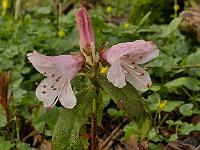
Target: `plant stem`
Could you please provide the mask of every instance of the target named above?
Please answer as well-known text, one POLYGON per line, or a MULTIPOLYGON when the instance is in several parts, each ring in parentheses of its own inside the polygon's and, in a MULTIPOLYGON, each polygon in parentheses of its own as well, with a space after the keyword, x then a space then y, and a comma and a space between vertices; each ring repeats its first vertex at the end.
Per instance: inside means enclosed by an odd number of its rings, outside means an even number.
POLYGON ((21 16, 21 0, 16 0, 15 7, 15 18, 16 20, 20 18, 21 16))
POLYGON ((97 121, 96 117, 97 119, 96 114, 96 99, 93 99, 92 109, 92 113, 91 122, 92 120, 91 127, 91 150, 95 150, 96 148, 96 131, 97 125, 97 121))
MULTIPOLYGON (((200 68, 200 64, 196 64, 192 65, 180 66, 171 67, 173 68, 171 69, 181 69, 194 68, 200 68)), ((155 68, 157 66, 145 66, 145 68, 148 68, 146 69, 151 68, 155 68)))

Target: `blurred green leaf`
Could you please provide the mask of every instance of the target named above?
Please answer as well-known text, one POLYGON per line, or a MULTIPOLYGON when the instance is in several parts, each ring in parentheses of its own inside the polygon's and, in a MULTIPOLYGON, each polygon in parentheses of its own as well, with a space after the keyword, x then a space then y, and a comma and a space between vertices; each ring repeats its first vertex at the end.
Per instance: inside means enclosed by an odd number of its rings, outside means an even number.
POLYGON ((172 134, 169 139, 169 142, 172 142, 178 139, 178 135, 176 134, 172 134))
MULTIPOLYGON (((187 64, 190 65, 195 65, 193 66, 197 65, 200 65, 200 58, 199 60, 200 56, 200 49, 199 49, 194 53, 190 54, 187 59, 187 64)), ((196 73, 197 76, 200 76, 200 68, 194 68, 196 67, 190 69, 190 70, 196 73)))
POLYGON ((184 115, 185 116, 191 116, 193 114, 192 107, 193 109, 193 104, 189 103, 190 104, 184 104, 179 107, 179 109, 180 113, 184 115))
POLYGON ((3 137, 0 137, 0 150, 9 150, 15 146, 15 144, 10 142, 11 141, 5 141, 3 137))
POLYGON ((184 122, 181 126, 179 130, 180 132, 180 134, 185 135, 187 135, 191 132, 195 130, 195 126, 192 124, 190 124, 186 122, 184 122))
POLYGON ((109 108, 107 111, 109 112, 107 113, 116 118, 122 117, 124 115, 124 111, 120 110, 119 111, 114 108, 109 108))
POLYGON ((198 91, 200 90, 200 80, 196 79, 197 78, 187 77, 183 77, 176 79, 166 83, 165 86, 169 89, 174 89, 179 88, 183 86, 184 86, 191 90, 198 91))
POLYGON ((5 111, 3 109, 1 105, 0 108, 0 127, 5 127, 7 124, 7 120, 5 115, 5 111))
POLYGON ((38 132, 42 133, 44 132, 45 124, 46 124, 49 129, 53 130, 59 116, 60 112, 58 107, 54 107, 53 109, 49 111, 45 108, 42 105, 36 115, 35 113, 33 116, 33 120, 32 121, 33 125, 38 132))
POLYGON ((135 122, 132 122, 124 126, 123 130, 124 132, 124 136, 122 138, 123 142, 124 141, 128 140, 131 136, 132 135, 138 139, 140 138, 140 134, 138 128, 138 127, 135 122))
POLYGON ((181 20, 180 18, 174 18, 170 23, 167 28, 163 31, 162 36, 163 37, 167 37, 168 36, 177 29, 179 24, 181 20))
POLYGON ((171 112, 177 107, 184 103, 183 101, 177 101, 169 100, 171 101, 168 100, 164 109, 162 110, 166 112, 171 112))

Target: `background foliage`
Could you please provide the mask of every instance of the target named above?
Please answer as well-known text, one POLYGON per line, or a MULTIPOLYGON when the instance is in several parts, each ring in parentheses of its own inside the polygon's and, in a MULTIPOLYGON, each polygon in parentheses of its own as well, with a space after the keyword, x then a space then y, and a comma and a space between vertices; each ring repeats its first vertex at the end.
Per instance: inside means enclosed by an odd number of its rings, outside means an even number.
MULTIPOLYGON (((104 0, 93 5, 93 3, 87 3, 95 31, 97 47, 99 47, 105 42, 109 42, 108 47, 117 43, 139 39, 151 40, 157 45, 160 50, 160 56, 144 66, 150 73, 154 84, 148 92, 142 93, 149 106, 153 119, 152 126, 146 138, 150 143, 150 148, 154 150, 159 149, 164 145, 178 139, 184 141, 189 141, 190 144, 197 146, 200 141, 199 130, 200 132, 200 93, 200 48, 199 43, 186 37, 179 32, 178 27, 180 20, 174 14, 174 7, 175 1, 169 0, 158 3, 153 0, 145 0, 141 2, 137 0, 112 1, 104 0), (166 11, 162 10, 164 6, 166 11)), ((34 91, 38 82, 43 78, 30 64, 25 57, 27 53, 36 50, 44 54, 51 55, 67 54, 70 51, 79 51, 79 38, 76 26, 75 13, 81 3, 73 1, 74 7, 66 14, 61 13, 56 9, 56 5, 54 1, 38 1, 40 0, 28 1, 22 0, 22 6, 19 16, 19 20, 14 18, 15 11, 14 6, 14 1, 10 0, 5 13, 3 13, 3 5, 1 5, 0 28, 0 72, 11 70, 11 79, 8 96, 12 95, 9 107, 11 126, 9 131, 6 126, 7 122, 3 108, 0 109, 0 150, 8 150, 11 148, 16 148, 22 150, 36 149, 37 147, 48 146, 52 137, 55 124, 59 116, 60 111, 68 111, 58 106, 50 111, 45 110, 40 102, 36 99, 34 91)), ((124 111, 119 110, 119 106, 115 105, 109 98, 115 98, 102 91, 102 112, 105 107, 103 121, 102 116, 98 116, 100 126, 104 126, 106 122, 104 118, 107 114, 116 124, 128 117, 124 111)), ((132 135, 139 141, 142 133, 138 131, 136 124, 128 119, 123 125, 123 133, 120 137, 119 143, 123 145, 123 141, 129 140, 132 135)), ((86 79, 79 77, 72 81, 74 91, 76 93, 84 88, 84 83, 87 83, 86 79)), ((180 8, 178 12, 195 3, 195 1, 183 2, 185 1, 178 1, 180 8)), ((76 119, 78 123, 87 122, 83 117, 76 119)), ((76 113, 72 113, 68 119, 73 118, 76 113)), ((64 5, 67 1, 60 1, 64 5)), ((83 124, 75 124, 80 127, 83 124)), ((77 132, 74 126, 73 132, 77 132)), ((83 140, 82 142, 88 143, 83 140)))

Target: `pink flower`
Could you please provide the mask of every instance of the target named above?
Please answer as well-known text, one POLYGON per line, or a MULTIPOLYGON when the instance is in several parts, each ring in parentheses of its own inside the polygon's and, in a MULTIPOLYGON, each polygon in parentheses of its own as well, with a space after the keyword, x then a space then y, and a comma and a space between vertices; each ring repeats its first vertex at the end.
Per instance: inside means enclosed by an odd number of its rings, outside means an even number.
POLYGON ((129 42, 117 44, 113 46, 106 52, 102 53, 102 58, 106 60, 107 62, 111 64, 111 66, 108 71, 107 73, 107 77, 110 82, 115 86, 121 88, 125 86, 126 85, 126 81, 133 85, 137 90, 144 91, 148 90, 148 89, 152 84, 149 74, 145 70, 138 66, 140 64, 146 63, 147 62, 159 55, 159 51, 153 43, 149 41, 139 40, 134 41, 136 42, 129 42))
POLYGON ((57 102, 59 100, 64 107, 69 108, 73 108, 76 104, 76 98, 72 90, 72 88, 70 82, 77 74, 81 69, 84 61, 82 57, 70 55, 50 56, 45 56, 40 54, 35 51, 27 54, 28 59, 36 69, 38 71, 48 78, 45 78, 38 86, 36 90, 36 97, 41 101, 43 101, 45 107, 49 109, 53 107, 57 102))
POLYGON ((92 26, 91 20, 88 15, 87 10, 83 7, 81 7, 77 12, 76 16, 77 18, 77 23, 79 31, 80 39, 80 46, 81 50, 83 50, 88 56, 91 52, 90 47, 91 49, 91 43, 95 44, 95 40, 92 26))

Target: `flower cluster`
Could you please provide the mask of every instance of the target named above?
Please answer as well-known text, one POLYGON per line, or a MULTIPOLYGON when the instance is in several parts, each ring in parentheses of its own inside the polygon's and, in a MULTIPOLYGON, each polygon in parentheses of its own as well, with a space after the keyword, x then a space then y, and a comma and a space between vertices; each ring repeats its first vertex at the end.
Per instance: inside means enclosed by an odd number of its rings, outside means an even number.
MULTIPOLYGON (((85 63, 91 64, 99 62, 99 56, 95 49, 95 41, 94 34, 90 17, 89 17, 86 9, 83 7, 78 10, 76 15, 77 19, 77 24, 79 32, 80 38, 80 47, 81 55, 70 55, 50 56, 46 56, 42 55, 35 51, 27 54, 28 59, 36 69, 46 77, 38 86, 36 90, 36 95, 39 100, 43 101, 45 107, 49 109, 53 107, 59 100, 63 106, 70 109, 76 105, 76 98, 73 92, 70 82, 78 73, 84 66, 85 63)), ((105 61, 111 65, 107 72, 108 81, 118 88, 123 88, 126 84, 127 81, 138 90, 142 91, 146 91, 150 87, 152 83, 149 74, 143 68, 139 67, 139 65, 147 62, 159 55, 159 51, 156 47, 151 41, 138 40, 136 41, 117 44, 113 46, 109 49, 102 52, 100 56, 101 60, 105 61)))

